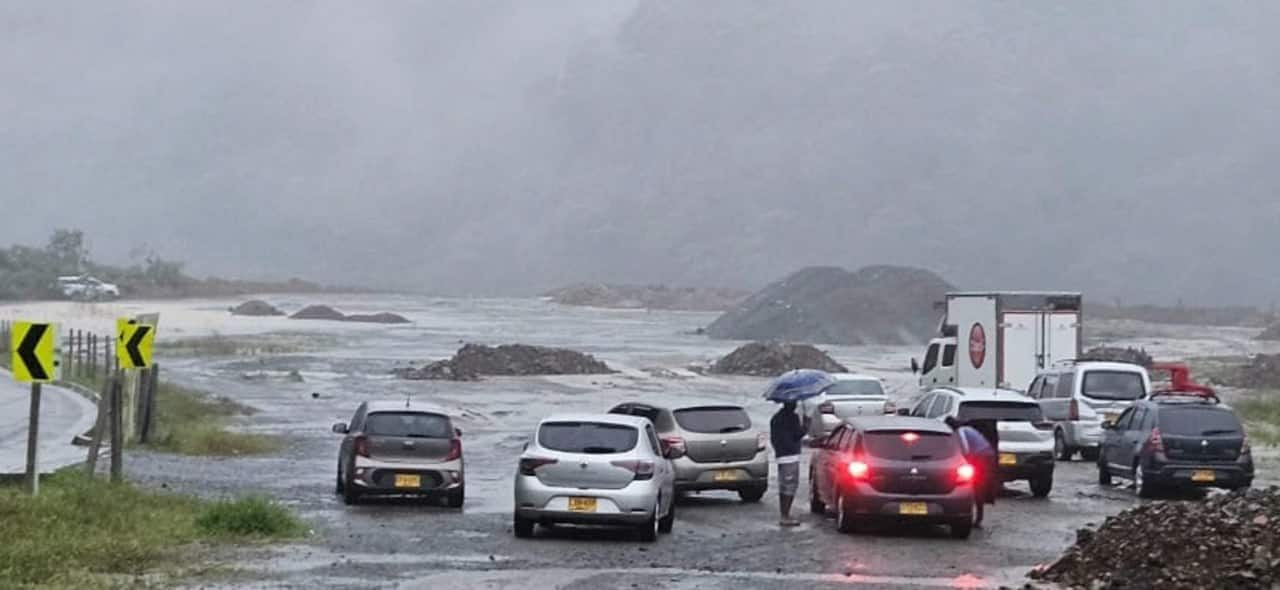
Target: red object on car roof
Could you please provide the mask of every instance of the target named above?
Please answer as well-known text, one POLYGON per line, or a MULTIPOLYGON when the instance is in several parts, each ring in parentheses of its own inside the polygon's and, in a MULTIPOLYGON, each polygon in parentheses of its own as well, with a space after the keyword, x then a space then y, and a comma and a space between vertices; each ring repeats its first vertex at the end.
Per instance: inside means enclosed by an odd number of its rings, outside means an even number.
POLYGON ((1151 397, 1162 395, 1190 395, 1211 398, 1215 401, 1219 400, 1215 390, 1209 386, 1197 383, 1191 380, 1189 367, 1184 363, 1153 363, 1151 371, 1167 371, 1170 375, 1170 387, 1152 392, 1151 397))

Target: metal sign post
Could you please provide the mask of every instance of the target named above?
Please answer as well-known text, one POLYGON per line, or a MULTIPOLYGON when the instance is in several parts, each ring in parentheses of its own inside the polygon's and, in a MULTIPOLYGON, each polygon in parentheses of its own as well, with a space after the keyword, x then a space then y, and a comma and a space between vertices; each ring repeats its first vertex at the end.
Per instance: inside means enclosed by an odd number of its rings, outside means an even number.
POLYGON ((51 323, 16 322, 13 326, 10 345, 12 353, 11 364, 15 380, 31 384, 31 392, 25 474, 25 487, 27 492, 33 496, 38 493, 39 483, 38 445, 41 384, 57 380, 59 352, 57 344, 57 326, 51 323))

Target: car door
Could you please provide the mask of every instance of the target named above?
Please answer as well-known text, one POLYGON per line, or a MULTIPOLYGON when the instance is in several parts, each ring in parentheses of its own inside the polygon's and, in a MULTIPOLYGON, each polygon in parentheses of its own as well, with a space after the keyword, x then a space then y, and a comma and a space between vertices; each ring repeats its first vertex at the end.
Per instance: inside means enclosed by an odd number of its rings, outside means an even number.
POLYGON ((344 477, 349 472, 349 468, 354 462, 353 446, 355 437, 359 435, 363 430, 364 426, 364 418, 367 412, 367 403, 363 403, 358 406, 349 424, 347 432, 344 436, 340 444, 339 455, 339 469, 342 470, 344 477))
POLYGON ((822 452, 823 462, 821 467, 822 489, 822 495, 827 505, 834 505, 837 485, 839 480, 838 466, 843 441, 847 438, 849 430, 847 426, 843 425, 837 427, 827 439, 822 452))
POLYGON ((1132 460, 1132 430, 1137 407, 1131 407, 1120 416, 1112 429, 1108 433, 1112 442, 1109 446, 1108 453, 1108 461, 1114 470, 1127 474, 1131 472, 1132 460))
POLYGON ((1038 401, 1046 420, 1057 422, 1065 421, 1068 417, 1068 406, 1067 401, 1057 396, 1057 392, 1060 376, 1056 374, 1046 374, 1040 379, 1039 387, 1034 396, 1038 401))
POLYGON ((668 514, 675 500, 674 485, 675 475, 671 460, 665 457, 659 440, 652 424, 645 425, 645 437, 649 451, 654 455, 655 470, 661 484, 663 498, 666 500, 663 515, 668 514))

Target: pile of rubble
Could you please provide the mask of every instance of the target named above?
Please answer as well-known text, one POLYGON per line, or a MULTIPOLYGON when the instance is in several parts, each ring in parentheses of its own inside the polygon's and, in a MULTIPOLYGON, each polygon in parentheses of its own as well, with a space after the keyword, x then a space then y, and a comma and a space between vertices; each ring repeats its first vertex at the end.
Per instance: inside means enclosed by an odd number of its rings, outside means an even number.
POLYGON ((400 368, 393 370, 393 374, 404 379, 469 381, 478 380, 482 375, 497 376, 566 375, 609 374, 616 372, 607 365, 588 354, 566 349, 515 344, 493 347, 475 344, 466 344, 450 359, 434 362, 419 368, 400 368))
POLYGON ((1109 518, 1096 530, 1078 530, 1076 544, 1054 563, 1030 574, 1031 578, 1075 588, 1105 589, 1124 588, 1200 589, 1204 588, 1267 589, 1280 585, 1280 488, 1270 487, 1214 496, 1203 502, 1156 502, 1136 507, 1109 518))
POLYGON ((1125 347, 1126 348, 1103 346, 1098 346, 1087 351, 1077 360, 1086 361, 1095 361, 1118 362, 1136 364, 1148 368, 1152 366, 1153 360, 1151 355, 1141 348, 1125 347))
POLYGON ((753 342, 743 345, 719 360, 710 367, 710 372, 715 374, 773 377, 794 369, 814 369, 836 373, 849 371, 846 367, 837 362, 820 349, 808 344, 786 344, 753 342))
POLYGON ((689 287, 675 287, 664 285, 617 285, 598 283, 575 284, 546 293, 549 299, 563 305, 631 309, 646 309, 696 311, 722 311, 733 308, 745 300, 748 294, 733 289, 689 287))
POLYGON ((1257 354, 1250 358, 1246 364, 1234 367, 1226 371, 1215 379, 1226 385, 1237 387, 1253 389, 1272 389, 1280 387, 1280 354, 1257 354))
POLYGON ((231 314, 239 316, 263 317, 274 316, 284 316, 284 312, 272 305, 262 300, 251 300, 243 303, 230 309, 231 314))
POLYGON ((289 319, 339 321, 369 323, 392 324, 400 324, 411 323, 408 319, 397 314, 386 312, 371 314, 356 314, 348 315, 328 305, 311 305, 305 307, 292 315, 289 319))

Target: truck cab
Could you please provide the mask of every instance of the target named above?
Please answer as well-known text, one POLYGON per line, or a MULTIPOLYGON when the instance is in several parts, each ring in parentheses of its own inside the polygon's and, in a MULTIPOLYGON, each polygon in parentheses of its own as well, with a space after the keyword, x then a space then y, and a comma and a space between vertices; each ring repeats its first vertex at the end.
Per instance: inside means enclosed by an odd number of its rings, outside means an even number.
POLYGON ((913 368, 919 369, 920 377, 919 382, 921 390, 928 390, 938 387, 956 385, 957 372, 955 366, 957 343, 955 337, 943 337, 930 340, 924 356, 923 364, 913 368))

